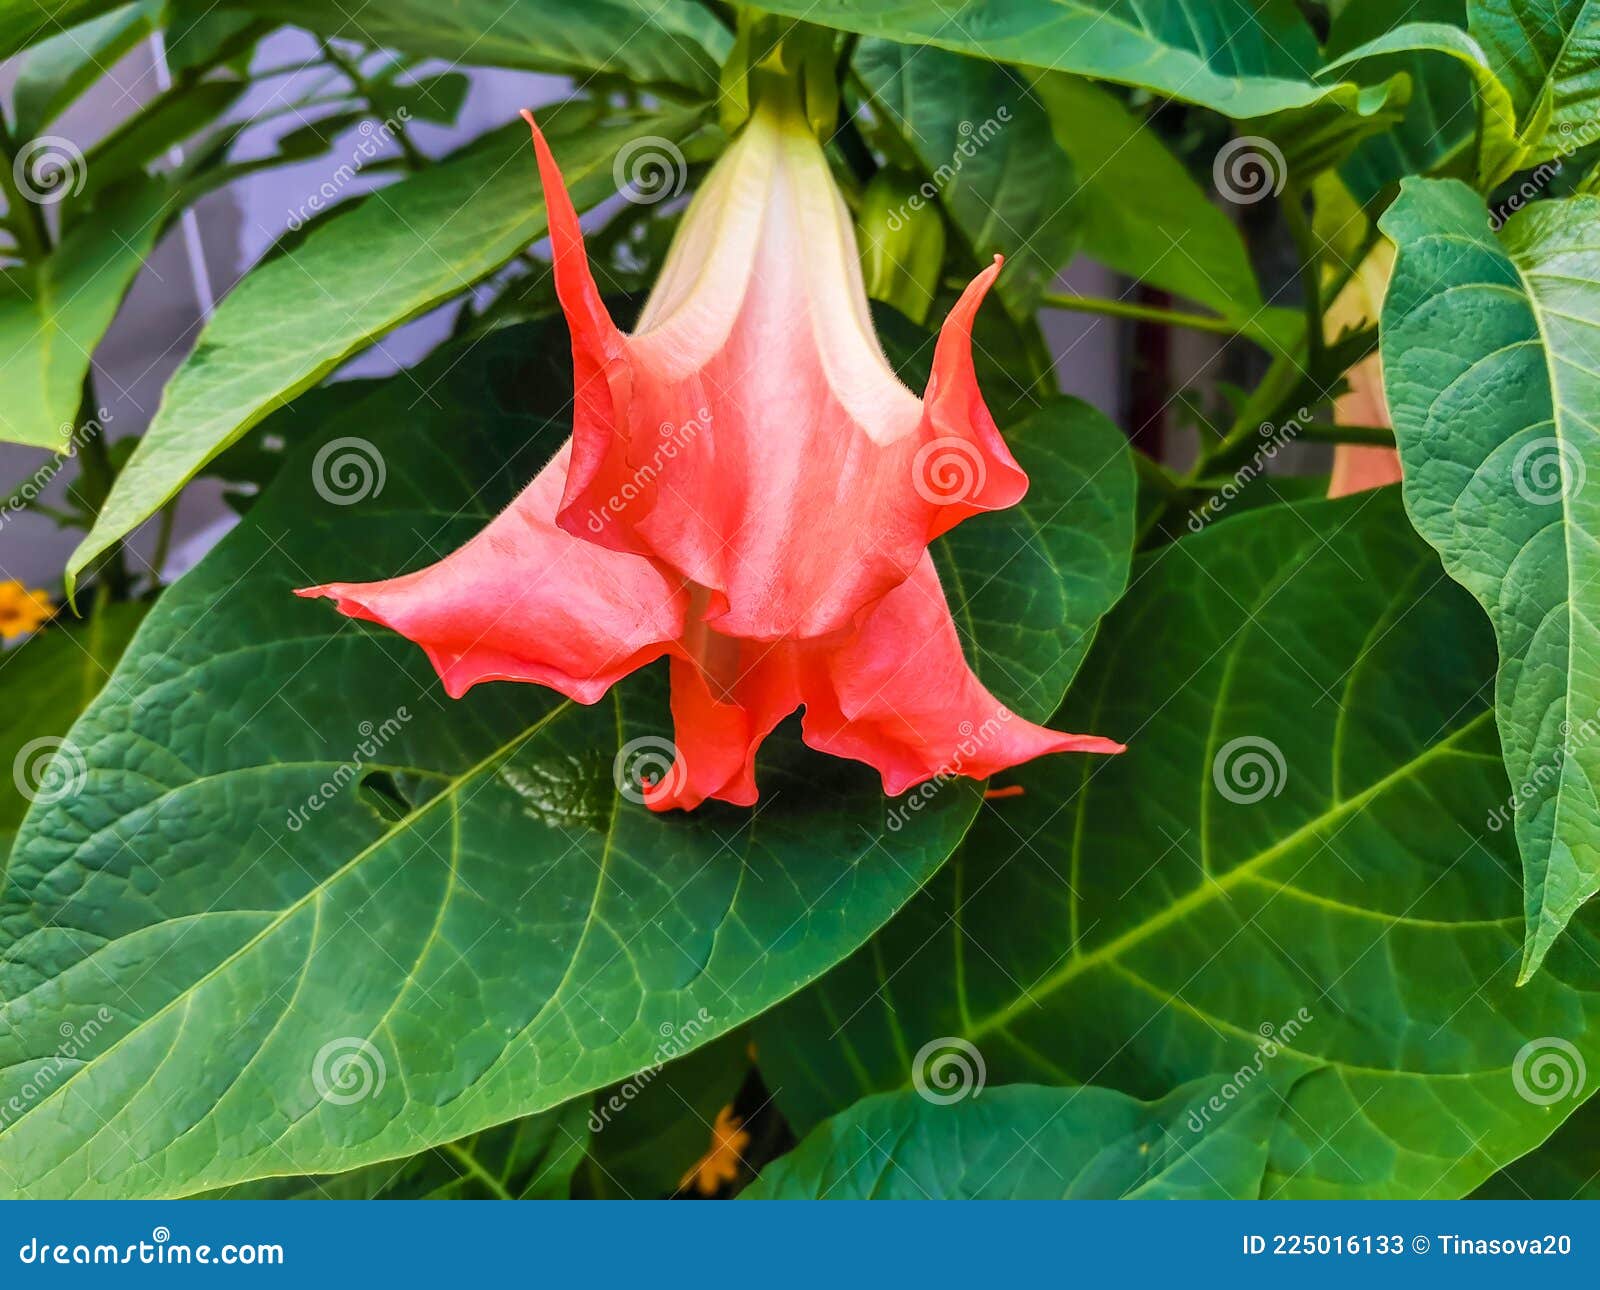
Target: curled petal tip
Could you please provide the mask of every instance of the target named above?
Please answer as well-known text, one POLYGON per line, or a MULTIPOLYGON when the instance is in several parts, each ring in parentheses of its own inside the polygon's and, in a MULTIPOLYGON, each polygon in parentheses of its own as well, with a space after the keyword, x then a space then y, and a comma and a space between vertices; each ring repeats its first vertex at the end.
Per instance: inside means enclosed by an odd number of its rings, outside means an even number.
POLYGON ((539 128, 533 113, 529 108, 520 109, 520 116, 528 125, 535 134, 539 134, 539 128))

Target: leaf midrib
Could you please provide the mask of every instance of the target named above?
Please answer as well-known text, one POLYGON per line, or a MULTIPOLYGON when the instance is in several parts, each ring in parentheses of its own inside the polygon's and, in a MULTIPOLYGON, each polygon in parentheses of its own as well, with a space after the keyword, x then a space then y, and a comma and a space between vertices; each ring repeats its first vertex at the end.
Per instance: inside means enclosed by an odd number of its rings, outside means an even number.
POLYGON ((411 814, 395 822, 332 873, 291 902, 242 945, 150 1015, 131 1027, 101 1054, 85 1062, 44 1097, 35 1102, 29 1112, 12 1121, 11 1128, 0 1130, 0 1143, 35 1112, 58 1097, 85 1073, 101 1066, 127 1042, 144 1032, 176 1007, 187 1002, 212 979, 218 977, 312 901, 321 898, 328 889, 407 828, 416 825, 443 802, 451 801, 461 787, 509 756, 574 705, 565 699, 522 731, 450 780, 450 785, 411 814))
POLYGON ((1455 745, 1494 717, 1492 709, 1486 709, 1446 737, 1353 796, 1331 806, 1257 854, 1233 867, 1224 875, 1197 886, 1165 908, 1092 951, 1070 959, 1063 967, 1028 988, 1027 992, 966 1030, 966 1038, 975 1039, 1005 1026, 1038 1006, 1041 998, 1052 995, 1092 969, 1113 961, 1129 950, 1225 894, 1327 826, 1359 810, 1437 758, 1455 750, 1455 745))

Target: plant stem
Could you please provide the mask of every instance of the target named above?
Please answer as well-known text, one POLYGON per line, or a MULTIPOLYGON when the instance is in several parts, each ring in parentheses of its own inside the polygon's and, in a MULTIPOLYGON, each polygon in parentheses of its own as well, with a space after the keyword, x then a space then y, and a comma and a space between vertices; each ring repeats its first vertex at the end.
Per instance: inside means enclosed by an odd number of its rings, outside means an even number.
POLYGON ((1240 328, 1230 320, 1205 315, 1145 306, 1120 300, 1053 293, 1046 293, 1040 298, 1043 307, 1168 325, 1216 334, 1237 335, 1240 328))
MULTIPOLYGON (((110 493, 116 475, 102 429, 93 434, 82 434, 77 450, 80 472, 78 483, 83 503, 96 517, 101 512, 110 493)), ((130 582, 123 543, 119 542, 110 548, 99 566, 99 574, 108 585, 111 598, 121 601, 129 597, 130 582)), ((93 370, 85 375, 76 426, 79 432, 97 417, 93 391, 93 370)))
MULTIPOLYGON (((363 99, 375 114, 384 115, 379 95, 371 82, 361 73, 359 60, 349 60, 335 50, 330 41, 323 40, 320 48, 327 61, 337 68, 350 80, 357 95, 363 99)), ((416 146, 409 136, 403 120, 385 118, 385 124, 391 127, 393 135, 401 150, 408 168, 414 171, 426 167, 430 161, 416 146)))
POLYGON ((0 110, 0 191, 6 199, 8 214, 7 226, 16 239, 18 256, 32 264, 42 261, 50 252, 51 240, 42 209, 22 193, 15 174, 15 160, 19 152, 9 124, 0 110))
POLYGON ((1299 272, 1304 300, 1308 365, 1312 371, 1318 368, 1324 345, 1321 275, 1321 261, 1312 227, 1304 206, 1304 193, 1292 186, 1287 192, 1282 206, 1289 229, 1297 248, 1300 262, 1299 272))
POLYGON ((1336 423, 1318 422, 1301 423, 1297 437, 1306 441, 1339 444, 1351 444, 1394 448, 1396 440, 1392 429, 1387 427, 1341 425, 1336 423))

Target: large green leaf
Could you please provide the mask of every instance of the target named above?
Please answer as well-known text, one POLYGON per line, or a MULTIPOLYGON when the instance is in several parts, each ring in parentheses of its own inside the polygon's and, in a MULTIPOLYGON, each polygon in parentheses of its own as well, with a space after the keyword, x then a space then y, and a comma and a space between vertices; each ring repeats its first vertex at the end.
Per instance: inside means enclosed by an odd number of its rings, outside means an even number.
POLYGON ((1291 343, 1304 328, 1298 315, 1266 306, 1240 232, 1154 131, 1107 91, 1080 78, 1056 75, 1041 78, 1034 89, 1050 117, 1057 141, 1072 159, 1080 178, 1078 204, 1081 208, 1083 252, 1120 273, 1182 295, 1236 324, 1241 332, 1277 349, 1291 343))
POLYGON ((127 0, 0 0, 0 59, 8 58, 30 46, 58 35, 67 29, 96 18, 123 5, 127 0))
POLYGON ((1077 187, 1072 160, 1054 144, 1049 116, 1017 71, 935 49, 917 49, 885 40, 865 40, 858 47, 852 66, 872 95, 872 104, 889 119, 916 155, 946 211, 982 263, 1001 253, 1009 260, 996 288, 1012 310, 1025 318, 1037 307, 1039 296, 1067 263, 1075 246, 1081 205, 1073 200, 1077 187))
POLYGON ((71 733, 87 767, 81 792, 32 814, 19 837, 0 912, 0 1100, 24 1090, 61 1044, 61 1028, 110 1013, 71 1072, 0 1129, 0 1177, 21 1194, 184 1194, 266 1174, 332 1172, 411 1153, 550 1106, 650 1066, 671 1034, 706 1043, 777 1001, 859 946, 944 860, 976 811, 977 787, 954 782, 894 826, 873 773, 803 749, 790 728, 762 752, 762 805, 658 816, 620 796, 612 779, 620 745, 667 729, 660 669, 633 678, 593 708, 575 708, 536 686, 484 686, 448 702, 419 652, 391 634, 292 598, 290 588, 334 576, 377 576, 422 565, 476 532, 553 451, 571 384, 563 325, 505 329, 351 399, 320 436, 383 463, 383 488, 355 506, 328 505, 312 479, 319 441, 308 442, 238 529, 161 600, 103 695, 71 733), (368 1074, 365 1100, 321 1098, 317 1079, 337 1089, 368 1074), (522 410, 531 391, 549 422, 522 410))
MULTIPOLYGON (((495 133, 461 156, 373 194, 353 210, 313 230, 303 243, 248 274, 211 316, 192 353, 168 384, 159 410, 90 532, 68 563, 68 583, 110 546, 163 506, 209 461, 274 409, 313 385, 377 338, 489 275, 545 231, 545 215, 523 126, 495 133)), ((579 209, 615 191, 611 162, 630 141, 647 135, 670 141, 690 128, 692 116, 680 112, 551 138, 579 209)))
POLYGON ((1526 1200, 1600 1200, 1600 1099, 1590 1098, 1540 1147, 1503 1168, 1472 1193, 1472 1199, 1526 1200))
POLYGON ((1090 764, 1043 761, 1013 773, 1025 795, 990 803, 955 858, 863 952, 756 1024, 762 1069, 790 1120, 805 1129, 866 1093, 906 1086, 925 1044, 963 1040, 981 1053, 989 1082, 1094 1083, 1149 1100, 1192 1080, 1225 1075, 1236 1086, 1268 1084, 1285 1103, 1272 1128, 1262 1194, 1289 1196, 1459 1195, 1544 1138, 1590 1089, 1580 1074, 1560 1098, 1528 1099, 1530 1041, 1570 1041, 1592 1066, 1600 1051, 1600 941, 1580 923, 1532 984, 1515 988, 1522 924, 1510 837, 1484 825, 1507 791, 1484 689, 1494 650, 1475 608, 1408 526, 1396 489, 1339 501, 1266 508, 1225 520, 1137 565, 1132 590, 1106 622, 1059 718, 1067 728, 1091 728, 1128 740, 1129 752, 1090 764))
POLYGON ((587 1100, 580 1098, 552 1110, 525 1117, 403 1159, 382 1161, 340 1174, 317 1176, 280 1176, 235 1185, 204 1194, 207 1199, 451 1200, 468 1199, 564 1199, 569 1195, 573 1173, 583 1161, 590 1113, 587 1100))
POLYGON ((931 45, 972 56, 1143 87, 1167 97, 1203 105, 1240 120, 1332 101, 1350 111, 1372 112, 1374 105, 1354 84, 1318 85, 1310 82, 1319 58, 1313 34, 1292 0, 1018 0, 1004 5, 978 0, 934 6, 900 0, 774 0, 762 7, 815 23, 910 44, 931 45))
POLYGON ((94 351, 170 214, 170 188, 158 181, 143 181, 76 223, 53 251, 37 264, 0 272, 0 377, 8 391, 0 412, 0 439, 65 452, 76 426, 84 383, 94 351))
POLYGON ((1507 87, 1522 122, 1538 124, 1524 133, 1528 164, 1570 153, 1577 144, 1594 141, 1595 115, 1600 106, 1600 4, 1592 0, 1468 0, 1469 29, 1483 47, 1496 74, 1507 87))
POLYGON ((1580 905, 1600 888, 1600 745, 1590 737, 1600 705, 1600 680, 1591 661, 1600 645, 1600 548, 1600 490, 1585 486, 1585 473, 1600 466, 1594 411, 1600 399, 1600 198, 1582 197, 1534 204, 1494 235, 1481 199, 1455 181, 1410 181, 1382 223, 1400 253, 1381 321, 1386 388, 1405 471, 1405 501, 1419 532, 1442 553, 1447 570, 1479 599, 1494 625, 1501 655, 1495 702, 1505 762, 1516 793, 1515 830, 1525 874, 1527 930, 1524 976, 1533 972, 1580 905))
MULTIPOLYGON (((1398 125, 1363 142, 1340 171, 1356 199, 1366 206, 1389 198, 1398 182, 1406 175, 1455 171, 1457 161, 1467 156, 1477 132, 1478 116, 1472 75, 1455 60, 1419 51, 1409 51, 1373 61, 1373 74, 1389 75, 1402 70, 1411 78, 1412 90, 1405 117, 1398 125)), ((1406 23, 1445 23, 1464 28, 1466 21, 1465 0, 1405 0, 1394 5, 1350 4, 1341 11, 1331 26, 1326 53, 1333 59, 1406 23)))
POLYGON ((600 73, 618 76, 639 84, 683 88, 709 99, 717 91, 719 65, 731 46, 731 35, 703 7, 688 0, 452 0, 387 0, 379 6, 360 0, 222 0, 226 4, 336 37, 464 64, 496 65, 584 77, 600 73))
POLYGON ((958 1085, 929 1099, 911 1090, 871 1097, 818 1127, 794 1151, 768 1167, 743 1196, 752 1199, 1248 1199, 1257 1196, 1267 1161, 1266 1140, 1282 1106, 1264 1091, 1250 1095, 1206 1133, 1208 1101, 1223 1096, 1224 1080, 1196 1081, 1151 1104, 1093 1086, 1064 1089, 1019 1085, 965 1095, 958 1085))
POLYGON ((154 28, 157 0, 141 0, 112 10, 75 29, 60 31, 35 46, 20 66, 12 91, 12 129, 15 136, 24 139, 33 137, 140 40, 146 38, 154 28))
POLYGON ((73 723, 100 690, 145 612, 143 604, 121 604, 98 607, 86 623, 60 618, 26 640, 0 652, 0 690, 4 695, 4 715, 0 719, 0 774, 9 772, 9 779, 0 777, 0 862, 9 855, 13 839, 32 799, 40 791, 54 793, 69 788, 77 772, 79 751, 64 739, 73 723))

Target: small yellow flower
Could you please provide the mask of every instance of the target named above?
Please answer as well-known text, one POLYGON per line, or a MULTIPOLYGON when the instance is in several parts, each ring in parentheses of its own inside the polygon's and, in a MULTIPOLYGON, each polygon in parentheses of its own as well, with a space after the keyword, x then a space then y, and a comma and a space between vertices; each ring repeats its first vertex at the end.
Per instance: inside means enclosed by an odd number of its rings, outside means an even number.
POLYGON ((18 580, 0 582, 0 639, 10 640, 36 630, 54 615, 55 608, 47 592, 41 589, 28 589, 18 580))
POLYGON ((734 1115, 730 1104, 719 1111, 713 1128, 710 1148, 684 1176, 679 1185, 680 1190, 692 1185, 703 1196, 712 1196, 724 1185, 738 1178, 743 1150, 750 1141, 750 1134, 743 1130, 740 1118, 734 1115))

